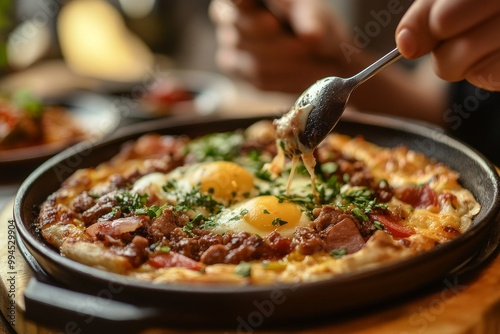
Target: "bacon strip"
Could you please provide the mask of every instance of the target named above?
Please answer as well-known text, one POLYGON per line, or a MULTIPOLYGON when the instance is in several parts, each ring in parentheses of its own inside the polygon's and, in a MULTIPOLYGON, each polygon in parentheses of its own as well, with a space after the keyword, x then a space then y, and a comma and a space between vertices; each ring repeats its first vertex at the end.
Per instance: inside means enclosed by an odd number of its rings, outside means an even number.
POLYGON ((86 230, 87 234, 95 240, 99 234, 115 237, 119 236, 125 233, 132 232, 136 230, 144 224, 144 216, 131 216, 109 221, 100 221, 90 226, 86 230))

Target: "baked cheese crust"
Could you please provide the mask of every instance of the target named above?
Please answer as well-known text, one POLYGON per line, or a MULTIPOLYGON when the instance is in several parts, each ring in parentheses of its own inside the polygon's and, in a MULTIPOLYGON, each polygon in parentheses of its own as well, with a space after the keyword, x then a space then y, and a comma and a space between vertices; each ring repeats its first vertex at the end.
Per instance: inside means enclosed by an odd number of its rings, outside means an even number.
POLYGON ((170 283, 252 284, 259 285, 307 282, 327 279, 340 274, 372 269, 428 251, 464 233, 481 207, 471 193, 458 183, 459 174, 446 166, 406 147, 383 148, 361 138, 332 133, 315 151, 315 189, 303 166, 298 164, 290 188, 287 184, 291 168, 277 174, 268 168, 277 153, 276 134, 271 121, 261 121, 243 130, 194 138, 148 134, 123 146, 118 156, 93 168, 78 170, 41 204, 36 226, 45 240, 63 256, 92 267, 159 284, 170 283))

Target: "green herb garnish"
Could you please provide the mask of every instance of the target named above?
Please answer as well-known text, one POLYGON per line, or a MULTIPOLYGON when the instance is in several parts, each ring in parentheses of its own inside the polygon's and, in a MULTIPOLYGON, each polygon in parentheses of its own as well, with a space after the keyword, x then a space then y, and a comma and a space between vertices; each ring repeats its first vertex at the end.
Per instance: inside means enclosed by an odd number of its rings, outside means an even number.
POLYGON ((340 206, 345 210, 351 206, 351 213, 357 218, 362 221, 366 221, 370 218, 366 215, 369 213, 375 208, 380 208, 384 209, 387 208, 387 205, 382 203, 376 203, 376 198, 371 190, 367 188, 362 188, 360 189, 354 190, 340 195, 347 204, 340 206))
POLYGON ((378 230, 384 230, 385 228, 385 226, 379 221, 374 221, 373 224, 374 228, 378 230))
POLYGON ((282 226, 288 224, 288 222, 283 220, 279 218, 275 218, 272 222, 272 225, 275 226, 282 226))
POLYGON ((347 255, 347 250, 343 248, 341 249, 335 249, 331 251, 330 255, 335 258, 340 258, 346 255, 347 255))
POLYGON ((116 198, 123 213, 129 213, 134 212, 137 210, 142 210, 145 208, 145 204, 147 200, 148 194, 142 194, 132 193, 128 191, 124 191, 115 195, 115 199, 116 198))
POLYGON ((244 140, 243 134, 239 132, 228 132, 224 133, 216 133, 204 136, 191 142, 187 147, 187 153, 193 154, 197 161, 231 161, 240 154, 240 147, 244 140))
POLYGON ((250 277, 251 275, 251 264, 246 262, 241 262, 236 266, 235 271, 235 273, 240 276, 245 277, 250 277))
POLYGON ((43 112, 43 104, 40 99, 36 97, 33 93, 27 90, 17 90, 12 96, 12 102, 14 106, 22 110, 27 113, 30 117, 35 118, 40 118, 43 112))

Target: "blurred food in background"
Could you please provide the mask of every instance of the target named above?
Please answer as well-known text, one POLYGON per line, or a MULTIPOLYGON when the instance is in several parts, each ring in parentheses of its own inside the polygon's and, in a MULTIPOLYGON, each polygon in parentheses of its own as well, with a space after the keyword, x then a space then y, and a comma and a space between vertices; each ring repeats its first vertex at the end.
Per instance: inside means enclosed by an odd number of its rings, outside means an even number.
MULTIPOLYGON (((213 55, 214 45, 213 29, 207 13, 210 0, 171 0, 167 1, 149 0, 134 1, 130 0, 72 0, 68 1, 54 0, 0 0, 0 37, 5 41, 2 45, 4 61, 0 63, 3 73, 11 73, 35 67, 39 63, 62 59, 73 76, 117 82, 135 82, 142 81, 156 71, 174 68, 185 68, 208 71, 216 71, 213 55)), ((50 79, 57 80, 57 75, 50 79)), ((84 86, 88 87, 88 80, 84 86)))
POLYGON ((216 44, 214 26, 208 15, 209 0, 32 0, 0 0, 0 36, 4 42, 4 53, 0 47, 0 92, 11 92, 21 89, 28 89, 40 97, 57 97, 83 90, 108 96, 118 101, 121 116, 125 115, 133 122, 141 119, 174 115, 179 116, 207 115, 213 112, 239 114, 274 111, 279 112, 288 108, 291 99, 281 94, 270 94, 266 96, 252 87, 220 73, 215 61, 216 44))
POLYGON ((179 116, 190 116, 194 113, 198 115, 208 115, 218 111, 220 107, 234 98, 235 88, 232 82, 227 78, 217 73, 207 71, 171 69, 167 71, 161 71, 155 74, 151 81, 141 84, 123 85, 111 84, 103 85, 100 89, 118 98, 121 106, 126 106, 127 116, 134 119, 141 119, 154 118, 174 115, 179 116))
POLYGON ((31 93, 27 91, 18 91, 11 95, 0 97, 0 151, 4 151, 36 146, 54 144, 66 145, 83 139, 85 135, 74 118, 68 110, 62 106, 49 106, 45 105, 31 93))
POLYGON ((219 109, 223 103, 229 103, 235 94, 232 82, 217 71, 214 58, 215 47, 213 26, 208 16, 209 0, 171 0, 167 1, 147 0, 142 1, 122 0, 73 0, 69 1, 43 0, 21 0, 10 7, 16 14, 15 27, 9 37, 8 65, 11 76, 0 82, 0 89, 16 90, 28 88, 40 96, 64 95, 76 90, 92 91, 120 99, 119 104, 126 107, 121 114, 137 119, 175 115, 210 114, 219 109))
POLYGON ((76 0, 68 3, 61 9, 57 24, 57 31, 62 54, 69 68, 76 73, 81 75, 105 80, 131 82, 139 81, 146 76, 148 72, 153 66, 153 54, 147 45, 138 37, 126 28, 124 19, 112 5, 102 0, 76 0))

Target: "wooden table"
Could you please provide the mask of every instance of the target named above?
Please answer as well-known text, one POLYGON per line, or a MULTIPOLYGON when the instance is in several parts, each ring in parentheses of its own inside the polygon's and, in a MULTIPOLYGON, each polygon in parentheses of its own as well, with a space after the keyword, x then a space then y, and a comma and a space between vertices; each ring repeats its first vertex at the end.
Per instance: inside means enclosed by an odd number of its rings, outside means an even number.
MULTIPOLYGON (((326 320, 302 325, 295 329, 271 329, 263 330, 255 329, 255 333, 276 333, 291 332, 307 334, 334 333, 349 333, 372 334, 386 333, 407 334, 460 334, 473 333, 496 334, 500 333, 500 256, 498 256, 465 281, 455 282, 451 278, 423 290, 399 302, 371 309, 335 322, 326 320)), ((24 260, 17 246, 13 247, 11 236, 14 226, 12 219, 12 204, 8 204, 0 213, 0 282, 1 310, 18 334, 45 333, 54 333, 59 332, 36 324, 26 318, 23 297, 23 291, 32 275, 32 271, 24 260), (9 256, 9 246, 15 250, 11 255, 11 268, 8 264, 9 256)), ((243 331, 231 328, 218 331, 212 330, 206 331, 187 329, 152 329, 145 332, 149 333, 237 333, 243 331)), ((9 333, 3 324, 0 333, 9 333)))

